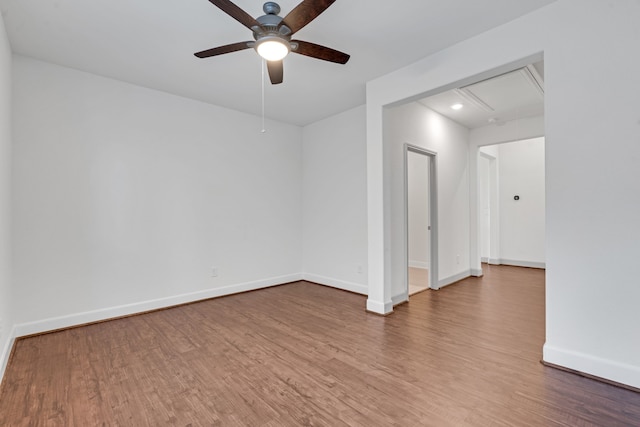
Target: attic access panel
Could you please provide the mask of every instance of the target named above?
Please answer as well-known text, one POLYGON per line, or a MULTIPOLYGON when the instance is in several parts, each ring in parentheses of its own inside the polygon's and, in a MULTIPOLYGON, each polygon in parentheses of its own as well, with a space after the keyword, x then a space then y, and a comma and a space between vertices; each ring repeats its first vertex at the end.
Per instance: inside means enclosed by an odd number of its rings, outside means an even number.
POLYGON ((478 99, 495 111, 504 111, 521 108, 537 104, 543 101, 544 93, 541 83, 534 76, 529 68, 526 67, 486 80, 460 88, 460 90, 478 99))
POLYGON ((544 81, 537 68, 532 65, 463 87, 431 96, 418 101, 423 105, 452 120, 470 129, 481 127, 493 124, 499 125, 512 120, 530 117, 540 116, 544 114, 544 81), (451 106, 459 103, 465 107, 454 111, 451 106))

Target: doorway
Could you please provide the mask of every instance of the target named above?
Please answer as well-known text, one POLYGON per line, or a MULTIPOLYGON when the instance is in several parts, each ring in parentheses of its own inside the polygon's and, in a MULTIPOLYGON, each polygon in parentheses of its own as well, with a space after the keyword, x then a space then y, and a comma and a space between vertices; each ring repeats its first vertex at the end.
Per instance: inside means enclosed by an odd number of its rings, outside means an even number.
POLYGON ((405 144, 405 194, 406 224, 405 233, 407 246, 405 256, 406 264, 406 288, 408 297, 428 289, 438 289, 437 262, 437 203, 436 180, 436 153, 413 145, 405 144))
POLYGON ((497 265, 506 265, 545 269, 545 137, 538 137, 478 147, 478 195, 479 243, 481 263, 497 265))

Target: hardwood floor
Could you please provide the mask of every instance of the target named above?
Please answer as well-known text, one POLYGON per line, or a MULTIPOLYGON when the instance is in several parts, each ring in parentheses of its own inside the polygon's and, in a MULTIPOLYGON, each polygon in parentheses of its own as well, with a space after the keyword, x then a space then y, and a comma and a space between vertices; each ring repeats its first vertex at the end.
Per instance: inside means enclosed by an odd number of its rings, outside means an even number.
POLYGON ((0 426, 188 425, 236 425, 267 426, 308 425, 345 426, 593 426, 640 425, 640 394, 547 367, 539 363, 544 336, 544 271, 504 266, 487 266, 484 278, 471 278, 441 290, 418 293, 387 318, 365 313, 365 297, 326 287, 300 282, 54 333, 18 340, 0 392, 0 426))

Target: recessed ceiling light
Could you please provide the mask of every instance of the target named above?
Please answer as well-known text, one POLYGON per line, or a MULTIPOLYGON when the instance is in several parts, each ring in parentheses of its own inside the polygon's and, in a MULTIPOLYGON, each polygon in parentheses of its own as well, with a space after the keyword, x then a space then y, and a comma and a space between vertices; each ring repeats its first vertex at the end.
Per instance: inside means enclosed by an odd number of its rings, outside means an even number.
POLYGON ((462 108, 463 108, 463 104, 457 103, 452 105, 451 104, 451 108, 454 110, 458 110, 462 108))

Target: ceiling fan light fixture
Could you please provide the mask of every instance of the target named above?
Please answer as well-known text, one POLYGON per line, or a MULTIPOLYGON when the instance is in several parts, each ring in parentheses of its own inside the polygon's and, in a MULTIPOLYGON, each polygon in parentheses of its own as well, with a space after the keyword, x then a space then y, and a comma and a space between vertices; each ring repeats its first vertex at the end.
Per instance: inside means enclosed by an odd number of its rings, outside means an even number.
POLYGON ((267 61, 267 70, 272 84, 280 84, 283 80, 283 59, 291 52, 313 58, 340 64, 346 64, 350 57, 349 55, 328 47, 300 40, 291 40, 292 35, 311 22, 337 0, 303 0, 296 6, 283 18, 279 16, 280 7, 276 2, 268 1, 263 6, 264 15, 254 18, 230 0, 208 0, 214 5, 248 29, 252 31, 253 41, 244 41, 216 47, 198 52, 193 55, 199 58, 207 58, 230 53, 247 49, 254 49, 260 57, 267 61))
POLYGON ((255 45, 255 49, 261 57, 268 61, 278 61, 284 59, 290 51, 290 46, 282 39, 276 36, 267 36, 258 40, 255 45))

